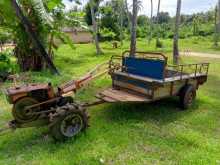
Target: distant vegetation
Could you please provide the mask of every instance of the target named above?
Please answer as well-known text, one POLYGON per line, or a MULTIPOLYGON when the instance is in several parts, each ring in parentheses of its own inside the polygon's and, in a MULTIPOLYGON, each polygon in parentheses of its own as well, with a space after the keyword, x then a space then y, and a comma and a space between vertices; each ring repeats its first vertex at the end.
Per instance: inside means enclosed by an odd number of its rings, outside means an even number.
MULTIPOLYGON (((133 6, 130 6, 126 0, 111 0, 107 1, 97 0, 89 0, 85 6, 81 6, 80 1, 75 0, 76 5, 67 11, 62 1, 53 0, 49 1, 28 1, 20 0, 18 3, 24 14, 32 24, 32 29, 36 34, 48 53, 48 55, 53 61, 54 53, 58 47, 56 44, 55 39, 60 39, 63 43, 68 44, 74 48, 73 44, 68 36, 61 31, 65 27, 74 28, 72 29, 83 28, 90 29, 93 35, 97 55, 105 53, 103 52, 99 42, 109 41, 113 42, 118 41, 123 47, 123 42, 130 40, 130 50, 136 49, 136 38, 140 38, 145 39, 147 47, 154 40, 156 39, 155 48, 163 48, 166 46, 163 42, 164 39, 172 39, 176 38, 173 45, 177 45, 173 48, 175 56, 178 56, 178 39, 185 39, 199 37, 208 37, 213 43, 212 47, 216 49, 218 48, 220 24, 219 4, 217 7, 204 12, 189 15, 185 15, 177 13, 178 17, 174 16, 171 17, 168 12, 164 12, 160 10, 160 1, 154 5, 152 0, 150 6, 157 5, 158 7, 156 15, 151 14, 150 18, 145 15, 138 15, 138 13, 143 6, 140 0, 133 0, 133 6)), ((11 6, 9 1, 0 2, 0 48, 2 49, 3 45, 8 42, 13 42, 16 46, 13 53, 17 59, 17 62, 21 71, 41 71, 47 68, 47 64, 42 57, 38 55, 38 52, 27 34, 21 22, 16 18, 16 14, 11 6)), ((179 7, 181 8, 181 0, 178 0, 179 7)), ((194 38, 192 42, 197 42, 194 38)))

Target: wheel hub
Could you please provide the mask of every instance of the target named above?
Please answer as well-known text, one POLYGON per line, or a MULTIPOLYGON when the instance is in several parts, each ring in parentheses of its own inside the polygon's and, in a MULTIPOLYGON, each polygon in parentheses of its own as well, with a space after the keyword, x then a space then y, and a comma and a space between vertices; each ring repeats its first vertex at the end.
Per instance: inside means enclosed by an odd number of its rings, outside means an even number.
POLYGON ((192 104, 194 99, 194 95, 193 92, 190 92, 188 98, 188 104, 191 105, 192 104))
POLYGON ((73 114, 69 116, 68 116, 63 120, 61 124, 61 128, 60 128, 63 135, 65 135, 67 137, 72 137, 79 133, 83 127, 83 121, 81 116, 77 114, 73 114))
POLYGON ((36 107, 32 109, 26 109, 26 107, 31 106, 35 104, 38 104, 38 101, 34 99, 27 97, 25 98, 23 98, 17 101, 14 106, 12 110, 12 113, 16 121, 20 123, 25 123, 35 121, 38 116, 31 113, 37 111, 41 108, 40 107, 36 107))

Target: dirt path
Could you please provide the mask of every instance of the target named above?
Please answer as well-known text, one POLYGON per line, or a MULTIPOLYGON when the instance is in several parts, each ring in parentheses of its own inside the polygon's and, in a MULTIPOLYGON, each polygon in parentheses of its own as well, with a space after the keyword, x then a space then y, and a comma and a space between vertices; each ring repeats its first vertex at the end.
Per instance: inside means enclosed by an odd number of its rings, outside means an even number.
POLYGON ((202 57, 207 58, 211 58, 220 59, 220 54, 215 54, 207 53, 193 52, 180 52, 181 55, 186 56, 202 57))

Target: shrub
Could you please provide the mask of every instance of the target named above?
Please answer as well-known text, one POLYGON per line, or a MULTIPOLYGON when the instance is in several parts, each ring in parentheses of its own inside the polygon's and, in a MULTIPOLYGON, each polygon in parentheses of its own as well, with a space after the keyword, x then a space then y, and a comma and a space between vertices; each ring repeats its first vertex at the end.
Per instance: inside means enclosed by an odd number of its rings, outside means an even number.
POLYGON ((7 51, 3 52, 0 52, 0 81, 5 81, 7 79, 8 75, 14 72, 14 69, 13 64, 12 66, 9 56, 10 58, 11 53, 7 51))
POLYGON ((115 39, 116 37, 116 35, 111 29, 107 28, 103 28, 102 30, 101 28, 101 35, 100 33, 101 37, 101 41, 110 41, 115 39))

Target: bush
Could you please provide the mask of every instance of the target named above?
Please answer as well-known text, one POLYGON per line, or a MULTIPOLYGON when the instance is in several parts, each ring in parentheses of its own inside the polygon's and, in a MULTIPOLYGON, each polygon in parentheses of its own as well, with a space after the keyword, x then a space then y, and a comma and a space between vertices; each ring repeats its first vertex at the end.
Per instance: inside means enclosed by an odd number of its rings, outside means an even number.
POLYGON ((138 25, 137 30, 137 38, 145 38, 147 35, 147 31, 146 33, 147 30, 143 27, 139 27, 138 25))
POLYGON ((102 30, 101 28, 101 35, 100 33, 101 37, 101 41, 110 41, 115 39, 116 37, 116 35, 111 29, 107 28, 103 28, 102 30))
POLYGON ((7 79, 8 75, 14 72, 13 64, 12 66, 9 56, 10 58, 11 53, 7 51, 3 52, 0 52, 0 81, 5 81, 7 79))

